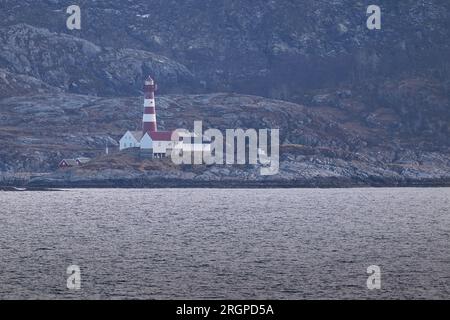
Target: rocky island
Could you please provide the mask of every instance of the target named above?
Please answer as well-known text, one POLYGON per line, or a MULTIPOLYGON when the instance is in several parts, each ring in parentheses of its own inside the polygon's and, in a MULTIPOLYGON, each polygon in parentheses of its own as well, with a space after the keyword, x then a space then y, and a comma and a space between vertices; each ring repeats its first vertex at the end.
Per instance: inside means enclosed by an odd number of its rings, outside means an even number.
POLYGON ((375 34, 365 28, 365 5, 346 0, 332 6, 326 1, 302 1, 301 5, 288 1, 244 3, 237 1, 199 3, 195 1, 147 1, 128 6, 125 2, 108 1, 96 2, 84 8, 85 24, 81 30, 68 31, 65 26, 65 12, 56 1, 48 1, 37 7, 25 0, 24 10, 18 11, 8 4, 0 14, 0 185, 27 187, 338 187, 365 186, 450 186, 450 92, 449 3, 435 1, 425 4, 409 1, 384 4, 383 29, 375 34), (168 159, 142 159, 135 150, 118 151, 118 141, 126 128, 139 129, 142 112, 142 81, 151 72, 162 86, 156 101, 160 129, 189 128, 198 119, 210 128, 278 128, 280 132, 280 172, 273 176, 259 176, 257 166, 247 165, 219 166, 176 166, 168 159), (57 166, 63 158, 90 157, 91 161, 76 167, 62 169, 57 166), (56 14, 60 19, 36 19, 56 14), (146 14, 157 6, 159 15, 146 14), (361 20, 349 12, 360 10, 361 20), (116 29, 114 35, 102 31, 116 29))

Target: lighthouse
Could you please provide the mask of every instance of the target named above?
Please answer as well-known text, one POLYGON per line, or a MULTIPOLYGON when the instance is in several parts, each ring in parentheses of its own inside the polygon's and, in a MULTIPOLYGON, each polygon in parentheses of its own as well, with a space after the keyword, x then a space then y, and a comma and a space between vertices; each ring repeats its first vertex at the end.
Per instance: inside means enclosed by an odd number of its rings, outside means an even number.
POLYGON ((144 86, 144 106, 143 119, 142 124, 143 122, 142 131, 143 135, 148 132, 156 132, 157 130, 156 114, 155 103, 155 92, 157 88, 155 83, 153 79, 149 76, 145 81, 144 86))
MULTIPOLYGON (((171 154, 172 150, 185 147, 183 142, 176 138, 172 141, 172 136, 175 131, 157 131, 157 124, 155 102, 155 92, 157 88, 155 81, 149 76, 144 83, 144 108, 142 120, 142 131, 127 131, 122 137, 119 142, 119 149, 123 150, 135 148, 139 148, 141 156, 150 156, 154 158, 163 158, 171 154)), ((187 145, 186 148, 190 150, 190 145, 187 145)), ((174 137, 179 137, 177 133, 174 137)))
POLYGON ((157 124, 155 102, 155 92, 157 88, 155 81, 149 75, 144 82, 144 107, 142 119, 142 131, 127 131, 119 142, 121 150, 132 148, 140 148, 141 153, 150 154, 155 158, 161 158, 166 156, 175 145, 179 145, 179 142, 171 141, 172 131, 157 131, 157 124))

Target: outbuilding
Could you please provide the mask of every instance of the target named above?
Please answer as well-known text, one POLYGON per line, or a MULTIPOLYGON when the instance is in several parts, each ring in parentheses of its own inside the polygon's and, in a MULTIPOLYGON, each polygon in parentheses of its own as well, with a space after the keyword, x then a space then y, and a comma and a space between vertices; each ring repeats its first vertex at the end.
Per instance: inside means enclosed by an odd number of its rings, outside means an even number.
POLYGON ((64 159, 60 161, 59 166, 61 168, 66 168, 71 167, 78 166, 78 164, 76 160, 74 159, 64 159))

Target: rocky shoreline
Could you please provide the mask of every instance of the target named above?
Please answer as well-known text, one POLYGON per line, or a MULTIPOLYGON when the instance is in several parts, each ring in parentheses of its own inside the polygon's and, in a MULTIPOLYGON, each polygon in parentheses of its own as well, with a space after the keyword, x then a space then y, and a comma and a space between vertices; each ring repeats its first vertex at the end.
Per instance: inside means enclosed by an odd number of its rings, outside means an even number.
POLYGON ((15 192, 34 191, 62 191, 57 189, 49 187, 29 187, 9 186, 0 186, 0 191, 11 192, 15 192))
POLYGON ((21 187, 13 186, 0 186, 0 191, 56 191, 63 188, 250 188, 339 188, 390 187, 450 187, 450 178, 438 179, 431 179, 411 180, 397 181, 389 179, 382 180, 376 179, 364 181, 353 179, 319 178, 312 181, 301 180, 285 181, 280 180, 264 181, 187 181, 175 179, 163 179, 151 180, 129 179, 93 180, 75 181, 33 181, 26 185, 21 187))

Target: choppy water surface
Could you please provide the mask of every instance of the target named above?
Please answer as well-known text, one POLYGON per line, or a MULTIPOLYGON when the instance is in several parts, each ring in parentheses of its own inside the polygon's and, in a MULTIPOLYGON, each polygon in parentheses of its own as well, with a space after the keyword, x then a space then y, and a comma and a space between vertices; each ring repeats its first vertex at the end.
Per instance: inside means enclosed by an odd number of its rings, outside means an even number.
POLYGON ((142 298, 146 299, 217 298, 243 299, 358 298, 450 298, 450 188, 399 188, 395 189, 232 189, 111 189, 69 190, 61 192, 0 192, 0 299, 20 298, 142 298), (82 287, 80 291, 69 291, 66 286, 66 268, 73 263, 81 267, 82 287), (366 286, 368 265, 381 266, 382 289, 369 291, 366 286))

